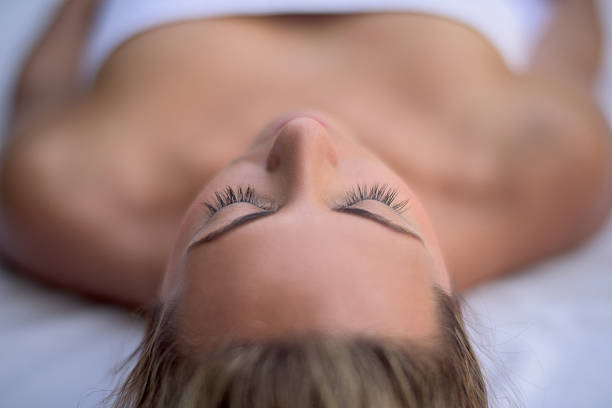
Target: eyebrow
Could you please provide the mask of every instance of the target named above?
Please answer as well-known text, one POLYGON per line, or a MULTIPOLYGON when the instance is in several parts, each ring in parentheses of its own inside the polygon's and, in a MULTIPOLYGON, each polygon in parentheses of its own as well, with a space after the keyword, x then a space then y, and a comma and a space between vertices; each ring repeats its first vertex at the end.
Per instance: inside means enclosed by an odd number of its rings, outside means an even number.
MULTIPOLYGON (((236 229, 241 226, 273 214, 277 211, 269 210, 257 212, 245 215, 237 218, 228 224, 209 233, 189 245, 187 252, 200 245, 211 242, 228 232, 236 229)), ((334 212, 353 214, 371 220, 392 230, 412 237, 417 239, 421 244, 425 245, 425 241, 419 233, 412 229, 393 222, 382 216, 364 209, 358 208, 348 208, 342 207, 333 209, 334 212)))

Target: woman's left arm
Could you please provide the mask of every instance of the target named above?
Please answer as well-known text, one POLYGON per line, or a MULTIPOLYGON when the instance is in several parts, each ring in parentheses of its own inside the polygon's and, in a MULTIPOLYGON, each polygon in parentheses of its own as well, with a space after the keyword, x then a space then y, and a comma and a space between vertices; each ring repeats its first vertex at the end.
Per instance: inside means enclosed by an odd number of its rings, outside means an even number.
MULTIPOLYGON (((528 138, 551 140, 551 148, 566 149, 565 153, 557 156, 558 171, 547 180, 558 191, 566 190, 565 197, 573 198, 576 215, 580 214, 573 238, 577 243, 600 225, 609 212, 612 204, 612 138, 608 124, 593 94, 601 67, 602 47, 602 31, 596 0, 555 0, 556 6, 549 26, 538 43, 526 73, 515 78, 509 94, 521 94, 518 98, 516 132, 528 138)), ((542 186, 533 185, 535 191, 542 186)))
MULTIPOLYGON (((495 146, 496 168, 503 169, 500 183, 507 193, 490 212, 494 215, 477 223, 472 247, 487 248, 492 240, 504 248, 490 256, 491 260, 480 268, 475 267, 474 261, 457 250, 456 286, 465 288, 573 247, 597 230, 608 216, 612 207, 612 136, 607 122, 592 92, 598 73, 601 56, 601 31, 594 0, 558 0, 556 10, 548 30, 543 35, 527 71, 520 74, 511 74, 494 89, 486 89, 476 104, 470 129, 480 138, 495 146)), ((458 243, 448 246, 461 248, 458 243)))

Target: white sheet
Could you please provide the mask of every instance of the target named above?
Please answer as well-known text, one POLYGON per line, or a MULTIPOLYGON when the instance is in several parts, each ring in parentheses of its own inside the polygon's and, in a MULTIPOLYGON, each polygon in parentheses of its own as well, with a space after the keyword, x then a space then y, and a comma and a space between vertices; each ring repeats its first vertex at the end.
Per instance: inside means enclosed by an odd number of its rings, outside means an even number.
MULTIPOLYGON (((485 367, 489 375, 493 407, 522 406, 539 408, 612 407, 612 256, 612 221, 596 237, 576 251, 532 268, 528 272, 481 287, 466 296, 474 340, 481 348, 485 367)), ((138 342, 142 328, 138 320, 115 308, 90 302, 53 290, 1 269, 0 274, 0 407, 39 408, 94 407, 113 385, 112 367, 132 350, 138 342)), ((7 86, 14 81, 20 48, 29 42, 58 0, 30 0, 21 2, 1 2, 0 10, 0 128, 6 112, 7 86)), ((608 117, 612 116, 612 2, 602 0, 608 39, 606 63, 600 91, 608 117)))

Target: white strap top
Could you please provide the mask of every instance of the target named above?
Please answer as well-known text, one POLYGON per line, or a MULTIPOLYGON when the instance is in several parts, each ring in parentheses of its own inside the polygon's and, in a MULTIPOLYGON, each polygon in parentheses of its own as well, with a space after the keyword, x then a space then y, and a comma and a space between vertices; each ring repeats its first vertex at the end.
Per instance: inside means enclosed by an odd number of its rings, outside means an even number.
POLYGON ((94 78, 101 66, 117 46, 138 33, 156 26, 179 21, 225 15, 256 15, 279 14, 320 13, 328 14, 341 13, 395 11, 422 13, 453 19, 477 30, 489 40, 499 51, 511 68, 519 69, 525 65, 534 42, 546 20, 550 6, 547 0, 232 0, 105 0, 100 7, 83 61, 83 74, 86 81, 94 78))

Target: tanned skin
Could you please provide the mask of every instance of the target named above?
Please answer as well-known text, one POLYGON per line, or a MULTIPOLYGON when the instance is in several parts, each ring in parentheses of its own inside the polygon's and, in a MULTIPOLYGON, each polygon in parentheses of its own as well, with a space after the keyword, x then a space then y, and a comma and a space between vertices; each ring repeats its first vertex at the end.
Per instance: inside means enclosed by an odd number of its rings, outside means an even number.
POLYGON ((17 92, 9 142, 2 163, 2 233, 0 245, 4 259, 20 270, 49 283, 100 298, 131 305, 145 304, 154 299, 181 216, 197 191, 213 174, 240 153, 264 124, 280 113, 309 106, 330 113, 351 128, 359 139, 394 168, 414 188, 430 214, 454 282, 459 291, 573 247, 592 233, 608 214, 610 206, 610 132, 590 92, 599 66, 601 37, 594 1, 560 0, 554 18, 525 73, 512 73, 494 48, 482 36, 460 24, 430 16, 403 13, 329 16, 287 16, 219 18, 177 23, 147 31, 126 42, 110 56, 89 90, 78 87, 78 64, 97 1, 68 1, 24 68, 17 92))

